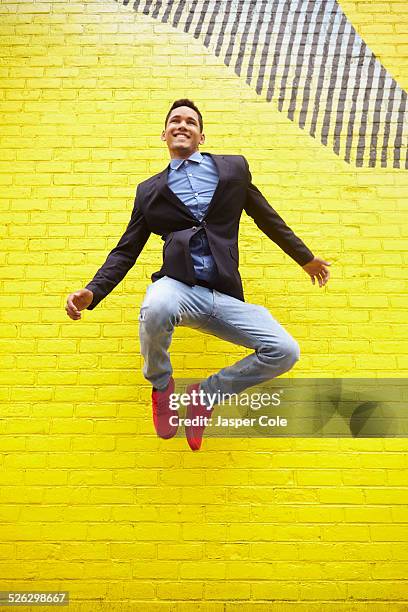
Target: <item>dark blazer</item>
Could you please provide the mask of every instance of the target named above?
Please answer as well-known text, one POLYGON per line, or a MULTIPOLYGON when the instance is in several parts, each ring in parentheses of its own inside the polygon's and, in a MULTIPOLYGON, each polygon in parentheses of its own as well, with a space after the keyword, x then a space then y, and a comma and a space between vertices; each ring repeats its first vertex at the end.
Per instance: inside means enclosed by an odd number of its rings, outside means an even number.
POLYGON ((196 280, 189 245, 191 237, 202 229, 206 232, 210 248, 218 270, 218 279, 211 285, 214 289, 244 301, 243 289, 239 270, 238 234, 240 218, 243 210, 254 219, 257 226, 286 253, 302 266, 313 259, 313 254, 286 224, 253 183, 247 160, 242 155, 220 155, 210 154, 219 170, 219 181, 204 219, 200 222, 170 189, 167 184, 168 167, 138 185, 132 214, 126 230, 115 248, 109 253, 105 262, 86 287, 94 293, 93 302, 87 307, 91 311, 123 278, 136 261, 152 232, 161 236, 164 241, 163 250, 163 266, 151 276, 153 282, 165 275, 190 285, 199 284, 196 280))

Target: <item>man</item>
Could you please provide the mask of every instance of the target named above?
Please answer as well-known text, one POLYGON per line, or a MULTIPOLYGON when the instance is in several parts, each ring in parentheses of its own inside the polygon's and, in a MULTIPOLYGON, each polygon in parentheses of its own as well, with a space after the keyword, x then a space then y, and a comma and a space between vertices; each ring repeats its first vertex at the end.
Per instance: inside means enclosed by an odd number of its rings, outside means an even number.
POLYGON ((164 170, 139 184, 130 221, 125 232, 102 266, 85 288, 69 294, 65 311, 72 320, 79 320, 83 309, 92 310, 123 278, 136 261, 152 232, 161 235, 164 241, 162 268, 152 275, 152 283, 148 288, 139 314, 141 351, 144 358, 143 376, 153 384, 152 397, 153 419, 157 434, 166 439, 175 435, 178 428, 178 413, 170 408, 170 396, 175 391, 168 351, 175 326, 180 325, 191 327, 254 350, 252 354, 187 389, 191 401, 187 407, 185 429, 190 449, 200 449, 204 430, 213 409, 215 396, 221 397, 226 393, 238 393, 250 386, 264 382, 291 369, 300 356, 298 344, 264 307, 245 303, 239 270, 238 232, 241 213, 244 209, 263 232, 300 265, 321 288, 329 279, 328 262, 316 257, 285 223, 253 184, 247 161, 242 155, 217 155, 198 152, 205 139, 201 112, 190 99, 182 99, 174 102, 167 115, 161 138, 167 145, 172 160, 164 170))

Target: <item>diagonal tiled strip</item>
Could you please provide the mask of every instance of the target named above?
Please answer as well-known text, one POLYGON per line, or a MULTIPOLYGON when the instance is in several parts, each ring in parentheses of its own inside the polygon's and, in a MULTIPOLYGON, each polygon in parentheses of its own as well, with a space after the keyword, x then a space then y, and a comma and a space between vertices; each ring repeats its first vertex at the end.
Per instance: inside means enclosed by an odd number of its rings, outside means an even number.
POLYGON ((121 4, 192 35, 221 58, 227 67, 231 65, 238 76, 245 72, 246 82, 268 101, 276 101, 278 109, 314 137, 354 166, 408 168, 408 124, 407 94, 395 81, 353 28, 336 0, 134 0, 115 0, 121 4))

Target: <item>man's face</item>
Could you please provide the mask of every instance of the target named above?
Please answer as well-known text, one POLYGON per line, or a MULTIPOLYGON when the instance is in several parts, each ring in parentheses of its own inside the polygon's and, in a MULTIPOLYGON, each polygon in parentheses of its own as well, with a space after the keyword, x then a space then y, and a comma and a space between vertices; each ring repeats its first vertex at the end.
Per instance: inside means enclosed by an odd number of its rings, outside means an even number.
POLYGON ((187 106, 181 106, 173 110, 168 118, 166 127, 161 136, 161 140, 166 142, 171 155, 175 156, 179 155, 183 157, 187 157, 198 150, 198 145, 204 143, 205 138, 204 133, 200 132, 199 118, 197 112, 187 106))

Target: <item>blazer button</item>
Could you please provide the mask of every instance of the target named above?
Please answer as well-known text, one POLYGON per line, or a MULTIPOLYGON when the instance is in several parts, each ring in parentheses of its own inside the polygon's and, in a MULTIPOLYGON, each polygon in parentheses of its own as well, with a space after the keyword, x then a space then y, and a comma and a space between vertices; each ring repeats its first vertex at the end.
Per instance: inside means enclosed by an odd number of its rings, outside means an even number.
POLYGON ((192 230, 196 230, 197 228, 198 227, 194 226, 193 225, 192 230))

